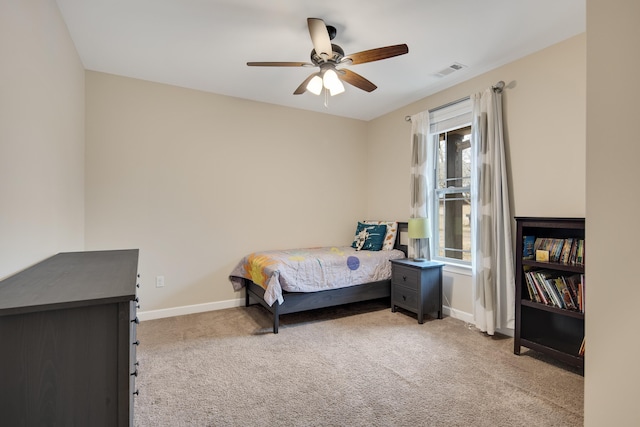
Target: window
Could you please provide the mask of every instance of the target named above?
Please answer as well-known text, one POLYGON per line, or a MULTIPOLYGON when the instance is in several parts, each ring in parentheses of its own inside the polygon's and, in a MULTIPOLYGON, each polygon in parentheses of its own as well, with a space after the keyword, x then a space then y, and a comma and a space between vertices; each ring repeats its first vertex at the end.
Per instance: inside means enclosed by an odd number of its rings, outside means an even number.
POLYGON ((430 132, 434 140, 435 157, 433 199, 434 236, 435 258, 439 260, 471 265, 471 209, 472 205, 471 190, 471 163, 472 159, 471 138, 471 102, 467 99, 430 112, 430 132))

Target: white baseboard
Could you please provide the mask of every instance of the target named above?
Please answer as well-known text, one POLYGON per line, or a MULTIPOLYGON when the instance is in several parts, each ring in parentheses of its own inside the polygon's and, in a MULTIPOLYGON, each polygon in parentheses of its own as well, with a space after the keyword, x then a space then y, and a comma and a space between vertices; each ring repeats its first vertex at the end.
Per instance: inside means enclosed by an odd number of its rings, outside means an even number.
MULTIPOLYGON (((157 319, 176 316, 185 315, 236 307, 242 307, 246 303, 244 298, 207 303, 185 306, 175 307, 164 309, 144 311, 138 311, 137 316, 140 321, 152 320, 157 319)), ((443 314, 469 323, 473 323, 473 316, 474 315, 445 306, 443 308, 443 314)))
POLYGON ((497 332, 504 335, 508 336, 512 338, 514 337, 514 330, 512 329, 500 328, 495 331, 497 332))
POLYGON ((445 306, 443 306, 443 314, 462 321, 473 324, 473 315, 470 313, 465 312, 458 310, 445 306))
MULTIPOLYGON (((473 318, 473 314, 465 312, 459 310, 451 309, 450 307, 444 306, 443 309, 443 314, 448 315, 451 317, 461 320, 475 327, 474 319, 473 318)), ((495 330, 497 333, 508 336, 514 338, 514 330, 506 328, 499 328, 495 330)))
POLYGON ((215 302, 169 308, 156 310, 142 311, 138 311, 137 315, 139 320, 142 321, 158 319, 163 318, 218 310, 229 308, 244 306, 245 302, 245 298, 238 298, 238 299, 215 302))

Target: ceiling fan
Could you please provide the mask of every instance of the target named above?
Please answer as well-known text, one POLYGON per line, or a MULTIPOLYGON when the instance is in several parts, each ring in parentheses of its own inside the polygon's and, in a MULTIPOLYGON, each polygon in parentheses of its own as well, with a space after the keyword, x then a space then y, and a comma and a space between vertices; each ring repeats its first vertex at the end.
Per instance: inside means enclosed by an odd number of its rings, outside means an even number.
POLYGON ((348 69, 339 67, 359 64, 381 60, 401 55, 408 53, 408 46, 404 44, 383 47, 346 55, 341 47, 331 43, 337 32, 335 27, 326 25, 322 19, 314 18, 308 18, 307 23, 313 46, 310 57, 311 62, 247 62, 248 66, 301 67, 311 67, 316 66, 321 69, 307 77, 293 93, 298 96, 306 91, 319 95, 323 88, 333 96, 345 91, 343 81, 367 92, 371 92, 378 87, 362 76, 348 69))

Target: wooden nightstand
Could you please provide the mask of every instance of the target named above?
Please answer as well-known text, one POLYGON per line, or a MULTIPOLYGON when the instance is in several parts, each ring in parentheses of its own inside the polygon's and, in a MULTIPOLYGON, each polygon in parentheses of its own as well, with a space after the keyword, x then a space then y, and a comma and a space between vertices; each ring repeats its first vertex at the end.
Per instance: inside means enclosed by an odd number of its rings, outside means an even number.
POLYGON ((442 320, 442 271, 443 263, 431 261, 424 261, 420 262, 407 259, 391 260, 392 266, 391 291, 391 309, 394 313, 397 306, 417 314, 418 322, 422 324, 425 313, 437 313, 437 318, 442 320))

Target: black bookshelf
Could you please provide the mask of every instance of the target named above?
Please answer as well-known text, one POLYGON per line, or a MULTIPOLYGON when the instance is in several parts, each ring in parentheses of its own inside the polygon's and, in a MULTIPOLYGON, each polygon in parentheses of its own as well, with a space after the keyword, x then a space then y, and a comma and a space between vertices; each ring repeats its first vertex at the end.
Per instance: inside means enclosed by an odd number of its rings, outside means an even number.
MULTIPOLYGON (((524 347, 543 353, 584 370, 584 356, 579 354, 584 338, 584 324, 585 314, 579 307, 568 309, 537 301, 530 296, 525 275, 527 271, 547 271, 561 276, 584 275, 584 262, 576 264, 557 262, 540 262, 533 259, 524 259, 524 236, 534 236, 538 238, 571 239, 585 239, 585 218, 560 218, 516 217, 517 228, 516 251, 516 305, 515 309, 516 319, 514 338, 514 353, 518 355, 524 347)), ((580 297, 584 298, 584 292, 580 297)))

